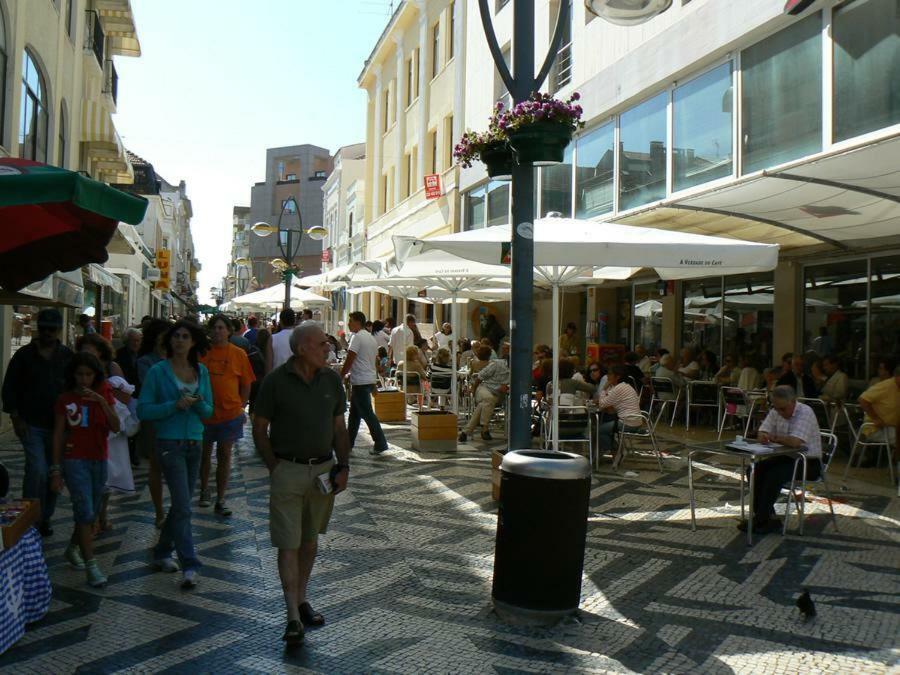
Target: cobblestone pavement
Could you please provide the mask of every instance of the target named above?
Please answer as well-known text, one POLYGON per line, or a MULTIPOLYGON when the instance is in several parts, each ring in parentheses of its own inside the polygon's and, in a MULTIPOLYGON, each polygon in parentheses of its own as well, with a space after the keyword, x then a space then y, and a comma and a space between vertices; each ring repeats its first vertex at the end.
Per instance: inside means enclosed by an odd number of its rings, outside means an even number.
MULTIPOLYGON (((248 439, 239 444, 230 501, 235 516, 223 520, 204 508, 194 513, 194 529, 205 566, 197 590, 181 592, 177 577, 151 571, 147 552, 156 537, 143 468, 137 472, 142 494, 113 500, 114 529, 98 540, 98 557, 111 582, 105 590, 93 590, 61 560, 71 512, 64 496, 46 552, 55 593, 50 613, 0 659, 0 673, 127 672, 398 672, 701 672, 705 673, 896 672, 900 650, 900 502, 889 488, 851 481, 844 490, 835 476, 839 530, 835 532, 821 499, 810 502, 804 536, 767 535, 750 548, 735 527, 738 498, 736 474, 727 464, 704 464, 698 482, 698 530, 690 531, 685 463, 672 443, 661 475, 651 457, 635 456, 616 474, 607 463, 594 478, 580 615, 552 628, 522 628, 503 624, 490 609, 490 586, 496 511, 490 495, 490 459, 483 445, 463 445, 455 455, 409 452, 409 431, 400 426, 387 428, 392 451, 374 459, 365 452, 369 438, 362 434, 354 457, 350 489, 339 497, 330 532, 323 537, 311 591, 312 603, 328 617, 325 627, 308 631, 304 648, 288 653, 282 647, 283 603, 267 527, 267 475, 248 439), (802 588, 810 589, 819 615, 805 623, 793 603, 802 588)), ((0 457, 19 481, 23 461, 16 442, 0 437, 0 457)))

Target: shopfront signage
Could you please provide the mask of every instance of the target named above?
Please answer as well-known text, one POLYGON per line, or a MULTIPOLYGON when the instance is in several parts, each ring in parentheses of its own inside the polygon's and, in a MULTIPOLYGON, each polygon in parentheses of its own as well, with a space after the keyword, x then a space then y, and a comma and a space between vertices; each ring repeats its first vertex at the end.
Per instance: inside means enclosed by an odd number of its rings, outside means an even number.
POLYGON ((332 259, 332 248, 327 248, 323 249, 321 258, 322 262, 327 263, 331 263, 332 259))
POLYGON ((425 193, 426 199, 436 199, 442 197, 441 180, 439 174, 430 174, 424 176, 425 193))
POLYGON ((156 253, 156 266, 160 273, 160 279, 156 281, 154 286, 156 290, 168 291, 170 287, 170 250, 166 249, 159 249, 156 253))

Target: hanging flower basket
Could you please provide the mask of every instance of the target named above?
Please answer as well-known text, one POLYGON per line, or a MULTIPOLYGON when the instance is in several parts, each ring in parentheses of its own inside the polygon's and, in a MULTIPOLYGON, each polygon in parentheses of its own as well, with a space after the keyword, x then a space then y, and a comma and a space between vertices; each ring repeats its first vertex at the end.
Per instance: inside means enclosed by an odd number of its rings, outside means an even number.
POLYGON ((514 131, 509 132, 509 141, 516 163, 520 165, 531 163, 538 166, 556 164, 563 161, 565 150, 571 140, 573 131, 569 128, 558 123, 546 121, 538 121, 514 131))
POLYGON ((511 180, 512 169, 514 160, 512 151, 509 146, 505 141, 500 141, 487 146, 481 151, 480 158, 486 167, 488 176, 493 179, 501 181, 506 181, 511 180))

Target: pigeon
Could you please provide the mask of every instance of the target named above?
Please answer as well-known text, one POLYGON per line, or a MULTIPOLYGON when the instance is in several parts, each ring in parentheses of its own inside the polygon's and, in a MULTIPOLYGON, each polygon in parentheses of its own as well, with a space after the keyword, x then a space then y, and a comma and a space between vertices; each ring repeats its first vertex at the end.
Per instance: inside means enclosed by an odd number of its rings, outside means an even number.
POLYGON ((816 615, 816 610, 815 605, 810 596, 808 589, 804 589, 803 593, 797 599, 796 604, 803 616, 805 621, 808 621, 816 615))

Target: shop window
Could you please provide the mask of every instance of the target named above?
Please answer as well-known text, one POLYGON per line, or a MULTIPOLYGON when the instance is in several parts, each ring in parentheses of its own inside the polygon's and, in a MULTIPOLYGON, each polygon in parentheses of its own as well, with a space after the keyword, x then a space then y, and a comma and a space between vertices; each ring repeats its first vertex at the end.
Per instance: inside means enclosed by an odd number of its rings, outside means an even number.
POLYGON ((630 337, 632 345, 643 345, 651 354, 662 346, 662 323, 663 309, 658 282, 639 284, 634 284, 633 327, 630 337))
POLYGON ((674 118, 674 190, 680 190, 731 175, 733 164, 733 103, 732 64, 728 62, 676 88, 673 94, 674 118))
POLYGON ((615 128, 613 123, 608 123, 577 139, 577 159, 575 171, 576 189, 576 217, 588 219, 612 212, 614 204, 614 167, 615 149, 614 142, 615 128))
POLYGON ((621 144, 619 160, 620 183, 619 210, 622 211, 664 198, 666 193, 666 171, 667 93, 662 93, 623 113, 620 119, 620 134, 621 144))
POLYGON ((834 10, 833 21, 834 59, 834 140, 839 141, 900 123, 900 6, 896 0, 856 0, 834 10))
POLYGON ((891 257, 873 258, 871 262, 871 272, 870 329, 869 333, 870 345, 870 355, 868 371, 868 378, 876 377, 879 362, 892 359, 896 360, 900 352, 900 255, 891 257))
POLYGON ((742 52, 742 115, 743 173, 748 173, 774 166, 822 150, 822 86, 821 13, 816 13, 742 52))
POLYGON ((766 367, 773 365, 774 297, 774 275, 770 273, 724 277, 724 318, 722 322, 723 342, 721 353, 717 351, 720 366, 725 363, 726 358, 730 357, 735 367, 741 367, 743 362, 755 369, 761 376, 766 367))
POLYGON ((564 217, 572 217, 572 164, 574 143, 570 143, 566 150, 563 162, 556 165, 541 167, 541 215, 545 216, 551 212, 558 212, 564 217))
POLYGON ((22 95, 19 140, 19 157, 47 163, 48 128, 49 122, 47 107, 47 96, 44 78, 30 52, 25 49, 23 61, 22 95))
POLYGON ((509 223, 510 191, 510 183, 506 182, 492 181, 487 186, 487 226, 503 225, 509 223))
POLYGON ((721 338, 722 314, 721 300, 722 294, 722 277, 712 277, 698 280, 683 282, 682 333, 682 345, 691 347, 697 352, 708 348, 719 356, 721 338))

